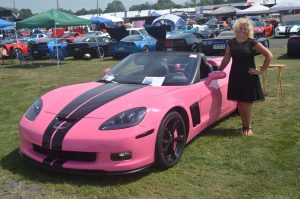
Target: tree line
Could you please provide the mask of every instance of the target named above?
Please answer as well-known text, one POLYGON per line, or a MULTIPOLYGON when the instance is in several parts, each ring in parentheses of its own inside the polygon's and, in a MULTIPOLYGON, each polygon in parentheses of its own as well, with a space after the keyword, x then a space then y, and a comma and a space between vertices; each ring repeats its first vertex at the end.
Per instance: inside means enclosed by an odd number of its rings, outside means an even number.
MULTIPOLYGON (((175 8, 181 8, 194 7, 203 5, 215 5, 229 3, 236 3, 245 2, 242 0, 188 0, 183 4, 182 5, 174 3, 172 0, 157 0, 157 2, 156 3, 152 3, 148 2, 136 5, 131 6, 128 11, 147 10, 153 9, 155 10, 159 10, 175 8)), ((113 0, 112 2, 107 4, 107 7, 103 10, 99 8, 100 9, 95 9, 87 10, 83 8, 75 12, 69 9, 66 9, 60 8, 60 10, 79 16, 80 15, 97 14, 106 13, 119 12, 123 12, 127 11, 123 3, 119 0, 113 0)), ((30 17, 34 15, 31 10, 32 9, 13 9, 14 14, 15 13, 19 13, 20 17, 18 18, 22 18, 24 19, 30 17)), ((8 8, 6 8, 0 7, 0 11, 6 9, 8 8)))

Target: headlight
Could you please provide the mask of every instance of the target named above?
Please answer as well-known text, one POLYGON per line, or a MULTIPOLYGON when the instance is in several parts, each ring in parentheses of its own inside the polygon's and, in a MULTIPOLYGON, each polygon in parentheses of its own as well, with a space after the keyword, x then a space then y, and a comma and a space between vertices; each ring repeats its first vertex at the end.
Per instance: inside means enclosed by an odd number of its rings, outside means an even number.
POLYGON ((131 127, 136 125, 142 121, 146 113, 146 108, 144 107, 138 107, 140 108, 136 108, 125 111, 118 114, 114 116, 102 124, 99 128, 99 130, 111 130, 127 128, 131 127))
POLYGON ((32 121, 36 119, 36 118, 39 114, 42 108, 43 104, 42 100, 40 98, 34 102, 28 109, 25 114, 25 117, 30 120, 32 121))

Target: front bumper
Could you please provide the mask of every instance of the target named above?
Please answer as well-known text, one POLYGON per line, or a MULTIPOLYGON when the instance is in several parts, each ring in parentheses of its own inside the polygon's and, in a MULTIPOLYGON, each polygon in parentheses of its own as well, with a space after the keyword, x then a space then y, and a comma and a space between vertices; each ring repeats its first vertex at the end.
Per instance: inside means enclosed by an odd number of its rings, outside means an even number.
POLYGON ((20 154, 27 159, 36 164, 45 168, 58 171, 65 171, 78 172, 86 171, 87 173, 91 172, 106 173, 129 173, 141 170, 143 168, 153 164, 155 160, 155 150, 156 134, 157 128, 150 127, 136 126, 128 129, 105 131, 99 131, 97 127, 99 123, 95 126, 90 124, 91 129, 96 129, 94 132, 80 127, 75 127, 68 133, 63 142, 62 150, 58 151, 43 148, 41 144, 43 135, 38 132, 43 132, 45 131, 36 127, 24 118, 20 122, 19 130, 20 134, 20 154), (125 152, 131 152, 131 158, 123 160, 112 160, 112 154, 122 153, 125 152), (83 134, 80 132, 87 132, 83 134))

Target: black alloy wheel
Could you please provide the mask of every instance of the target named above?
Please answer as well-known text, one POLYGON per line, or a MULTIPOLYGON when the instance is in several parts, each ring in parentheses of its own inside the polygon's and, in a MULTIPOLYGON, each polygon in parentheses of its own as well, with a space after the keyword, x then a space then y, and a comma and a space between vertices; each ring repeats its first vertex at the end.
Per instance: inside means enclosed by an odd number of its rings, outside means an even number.
POLYGON ((181 115, 177 112, 170 112, 165 116, 160 125, 156 141, 155 155, 156 159, 156 164, 159 168, 166 169, 171 167, 178 163, 183 153, 184 148, 186 143, 187 130, 183 119, 181 115))

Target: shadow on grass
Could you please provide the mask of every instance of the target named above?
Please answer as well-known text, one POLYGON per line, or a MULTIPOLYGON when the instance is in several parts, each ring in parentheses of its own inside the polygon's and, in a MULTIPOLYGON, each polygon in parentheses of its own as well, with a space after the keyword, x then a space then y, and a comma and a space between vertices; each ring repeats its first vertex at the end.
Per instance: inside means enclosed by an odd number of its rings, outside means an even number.
POLYGON ((161 172, 161 170, 151 167, 139 172, 130 174, 118 175, 102 175, 80 174, 74 174, 59 172, 51 171, 37 166, 22 158, 19 154, 18 149, 16 149, 1 159, 1 164, 2 168, 7 170, 15 174, 30 180, 35 181, 42 183, 46 183, 61 184, 68 183, 77 186, 81 186, 92 185, 105 187, 108 186, 113 186, 123 184, 128 184, 136 181, 151 173, 156 173, 161 172))
POLYGON ((287 54, 284 54, 280 56, 276 59, 281 60, 299 60, 300 56, 288 57, 287 54))
MULTIPOLYGON (((32 64, 30 63, 16 64, 0 65, 0 68, 13 69, 34 69, 44 67, 49 67, 58 66, 58 64, 54 62, 33 62, 32 64)), ((60 66, 64 65, 65 64, 64 62, 60 62, 59 65, 60 66)))
MULTIPOLYGON (((166 171, 152 166, 145 169, 145 170, 134 173, 121 175, 104 175, 82 174, 73 174, 61 172, 51 171, 32 164, 27 160, 23 158, 19 155, 19 150, 15 149, 8 154, 4 157, 0 161, 2 168, 7 170, 15 174, 30 180, 35 181, 42 183, 64 184, 65 183, 71 184, 77 186, 82 186, 91 185, 95 186, 108 187, 123 184, 128 184, 136 181, 152 173, 158 173, 166 171)), ((229 136, 229 137, 240 136, 239 129, 219 129, 215 128, 220 123, 233 117, 237 117, 237 114, 232 114, 210 126, 204 131, 189 143, 190 144, 200 136, 220 136, 224 137, 229 136)))
POLYGON ((221 129, 215 128, 220 125, 220 123, 224 122, 224 121, 232 119, 234 117, 239 117, 237 113, 233 113, 228 116, 218 121, 211 125, 202 132, 199 136, 213 136, 230 137, 241 136, 240 133, 240 129, 232 129, 234 128, 227 129, 229 128, 223 129, 221 129))

